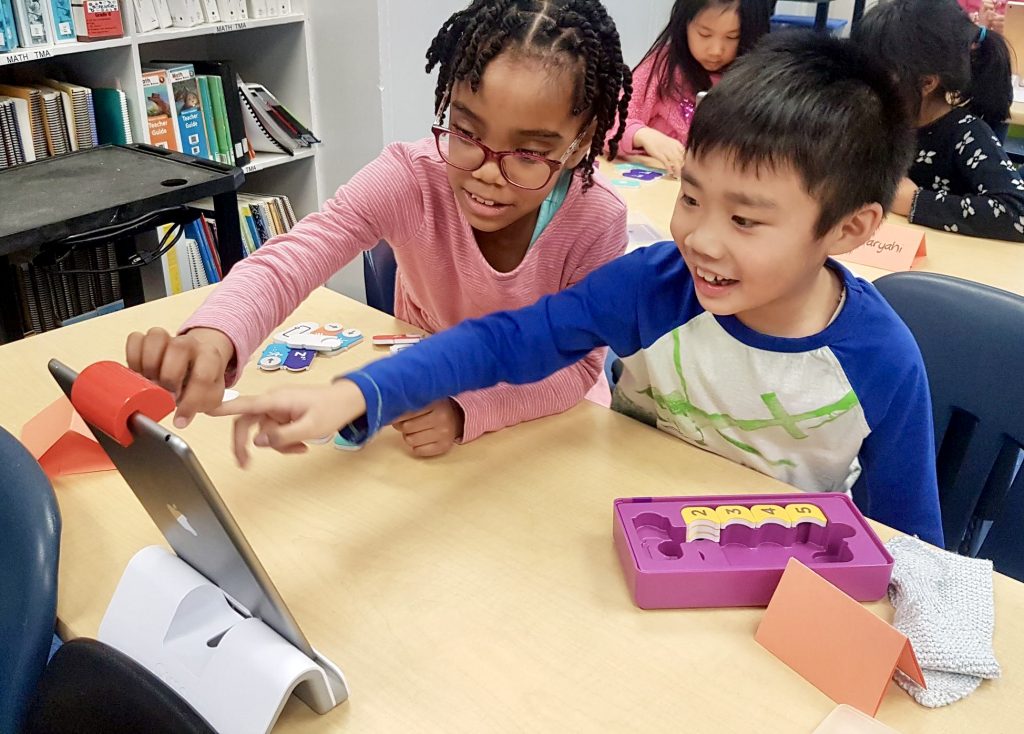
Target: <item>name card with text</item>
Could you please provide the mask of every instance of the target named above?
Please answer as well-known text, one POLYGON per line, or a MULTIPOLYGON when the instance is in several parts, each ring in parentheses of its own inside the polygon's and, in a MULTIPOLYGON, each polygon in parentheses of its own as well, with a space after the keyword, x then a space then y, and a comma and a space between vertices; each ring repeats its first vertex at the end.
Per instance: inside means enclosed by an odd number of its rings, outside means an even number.
POLYGON ((927 254, 925 232, 908 226, 885 222, 866 243, 846 254, 836 257, 840 260, 897 272, 910 270, 913 265, 927 254))

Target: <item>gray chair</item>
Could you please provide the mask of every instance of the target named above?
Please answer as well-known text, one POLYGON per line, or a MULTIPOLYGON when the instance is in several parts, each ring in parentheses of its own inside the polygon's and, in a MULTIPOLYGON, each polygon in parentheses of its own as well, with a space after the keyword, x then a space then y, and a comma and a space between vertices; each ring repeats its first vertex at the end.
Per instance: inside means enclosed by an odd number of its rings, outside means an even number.
POLYGON ((912 331, 923 355, 931 390, 936 438, 938 481, 946 547, 962 554, 992 559, 998 571, 1024 581, 1024 472, 1020 471, 1024 450, 1024 381, 1018 372, 1024 364, 1024 297, 959 278, 927 273, 909 272, 889 274, 874 284, 912 331))

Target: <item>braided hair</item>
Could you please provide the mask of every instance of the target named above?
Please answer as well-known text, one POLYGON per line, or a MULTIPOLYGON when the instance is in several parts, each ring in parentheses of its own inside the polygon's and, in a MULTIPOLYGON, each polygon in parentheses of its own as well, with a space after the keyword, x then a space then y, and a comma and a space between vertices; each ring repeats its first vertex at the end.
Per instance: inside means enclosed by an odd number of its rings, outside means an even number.
POLYGON ((607 140, 609 157, 615 158, 624 129, 632 90, 630 69, 622 60, 619 35, 614 23, 599 0, 473 0, 469 7, 451 15, 432 42, 426 55, 428 73, 439 66, 434 108, 439 112, 445 96, 456 81, 467 81, 474 92, 478 91, 487 64, 508 48, 533 55, 564 56, 581 64, 572 111, 574 116, 588 115, 596 124, 591 150, 581 162, 584 189, 591 187, 595 159, 603 152, 609 131, 616 124, 615 133, 607 140))

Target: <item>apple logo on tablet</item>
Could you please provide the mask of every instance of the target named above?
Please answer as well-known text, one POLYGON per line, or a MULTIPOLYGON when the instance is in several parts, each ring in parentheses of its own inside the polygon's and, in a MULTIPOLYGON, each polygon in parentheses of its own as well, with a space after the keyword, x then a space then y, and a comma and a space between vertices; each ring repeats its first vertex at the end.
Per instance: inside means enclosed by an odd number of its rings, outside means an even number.
POLYGON ((197 538, 198 534, 191 525, 185 515, 178 510, 174 504, 168 504, 167 507, 171 514, 182 528, 197 538))

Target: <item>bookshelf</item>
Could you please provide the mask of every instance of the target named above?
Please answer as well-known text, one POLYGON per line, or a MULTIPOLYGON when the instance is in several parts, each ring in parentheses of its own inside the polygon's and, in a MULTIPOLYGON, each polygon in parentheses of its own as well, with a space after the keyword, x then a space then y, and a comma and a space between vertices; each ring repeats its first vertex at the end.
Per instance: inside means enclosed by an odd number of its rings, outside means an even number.
MULTIPOLYGON (((325 141, 331 138, 320 126, 312 99, 316 97, 311 68, 306 7, 316 0, 292 0, 292 13, 284 16, 196 26, 192 28, 170 28, 135 34, 134 7, 131 0, 121 0, 125 37, 93 42, 78 42, 0 53, 0 83, 19 83, 45 76, 59 76, 90 87, 119 87, 127 94, 133 135, 136 142, 149 142, 141 80, 141 65, 155 59, 229 59, 244 80, 262 83, 325 141)), ((258 153, 256 159, 243 168, 247 180, 241 191, 287 194, 299 218, 318 209, 327 192, 318 191, 317 181, 327 178, 318 172, 317 147, 291 155, 258 153)))

